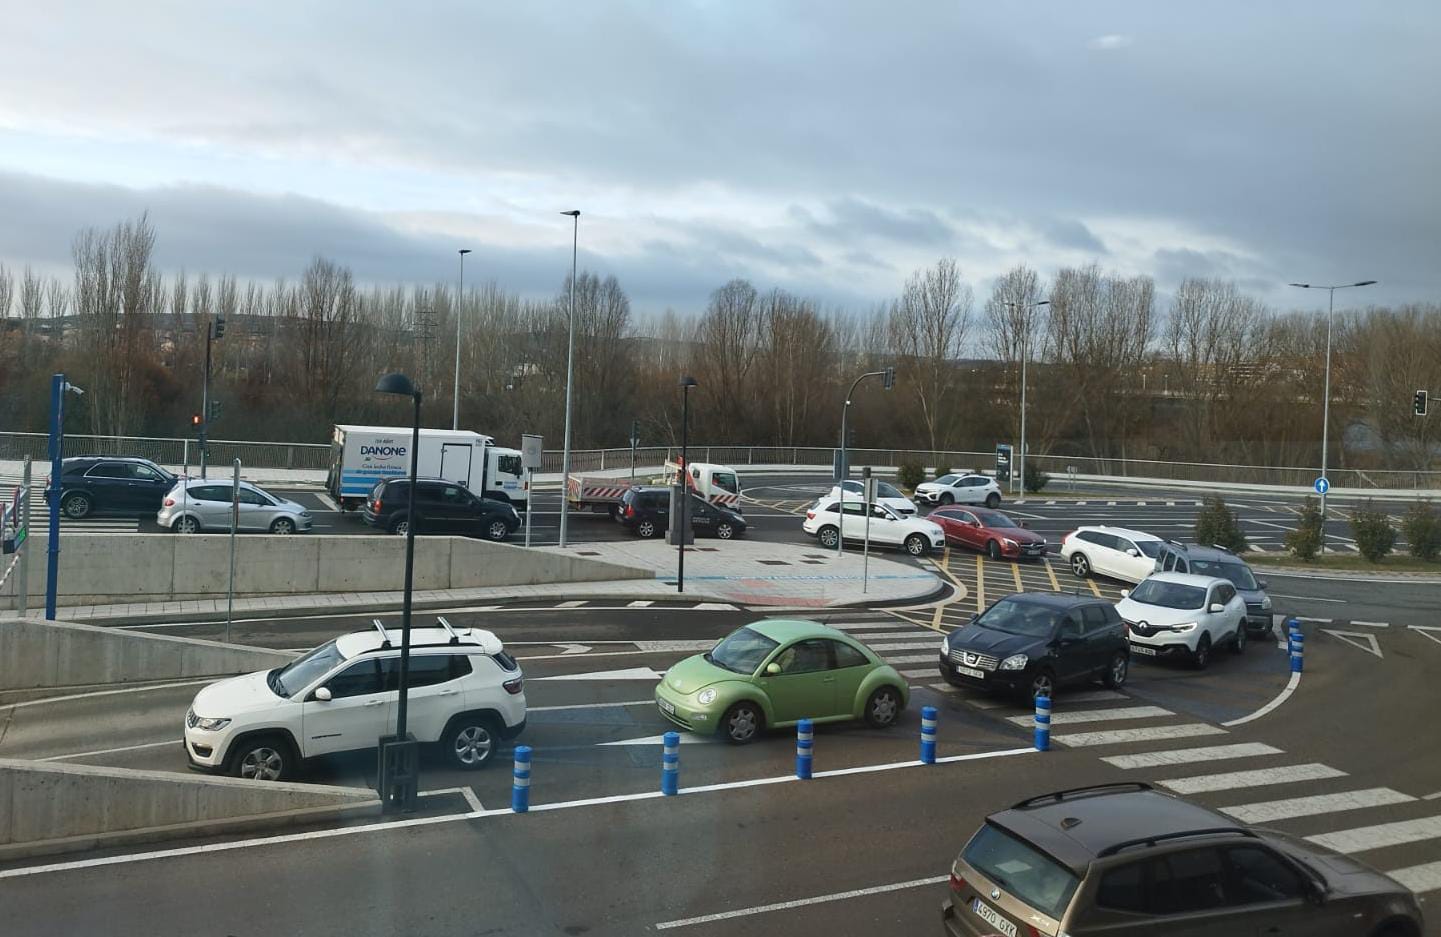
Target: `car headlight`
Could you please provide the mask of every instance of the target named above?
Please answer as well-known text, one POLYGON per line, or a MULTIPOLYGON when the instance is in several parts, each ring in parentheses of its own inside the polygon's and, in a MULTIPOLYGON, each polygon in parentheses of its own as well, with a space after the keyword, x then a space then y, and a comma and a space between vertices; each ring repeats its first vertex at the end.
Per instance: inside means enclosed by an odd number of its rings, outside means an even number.
POLYGON ((949 641, 948 637, 943 637, 940 648, 940 654, 949 654, 949 641))
POLYGON ((1004 545, 1010 548, 1014 549, 1018 548, 1018 543, 1012 539, 1008 538, 1003 538, 1004 545))
POLYGON ((214 718, 196 717, 195 724, 196 728, 208 731, 217 731, 229 725, 232 720, 228 718, 214 718))
POLYGON ((1027 666, 1029 658, 1026 654, 1017 654, 1006 658, 1000 662, 999 669, 1004 670, 1022 670, 1027 666))
POLYGON ((717 691, 713 688, 708 688, 699 692, 697 696, 697 702, 703 705, 707 705, 714 702, 717 697, 717 691))
POLYGON ((1186 633, 1194 630, 1197 626, 1195 622, 1185 622, 1170 626, 1173 632, 1186 633))
POLYGON ((1272 608, 1272 599, 1268 596, 1264 596, 1262 602, 1262 608, 1268 610, 1272 608))

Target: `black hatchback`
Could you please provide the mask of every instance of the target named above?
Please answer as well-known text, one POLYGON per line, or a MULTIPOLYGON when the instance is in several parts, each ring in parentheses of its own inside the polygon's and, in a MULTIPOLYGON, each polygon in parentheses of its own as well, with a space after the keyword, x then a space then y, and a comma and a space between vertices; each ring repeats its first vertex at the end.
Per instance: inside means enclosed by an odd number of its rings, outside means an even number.
MULTIPOLYGON (((161 507, 165 496, 177 483, 178 477, 151 461, 133 457, 80 456, 63 459, 60 483, 60 507, 63 514, 72 520, 94 515, 149 516, 152 520, 161 507)), ((44 498, 48 504, 52 495, 48 478, 44 498)))
MULTIPOLYGON (((669 528, 670 514, 670 488, 661 486, 633 488, 625 491, 615 520, 643 538, 651 538, 664 533, 669 528)), ((722 539, 731 539, 745 533, 746 525, 743 516, 736 511, 710 503, 695 495, 690 495, 689 510, 693 532, 698 535, 710 535, 722 539)))
POLYGON ((1113 604, 1093 597, 1058 593, 1019 593, 1003 597, 944 640, 939 663, 940 675, 953 685, 1011 692, 1025 697, 1052 696, 1058 685, 1100 679, 1109 688, 1121 687, 1128 676, 1130 650, 1125 625, 1113 604))
MULTIPOLYGON (((478 497, 458 483, 439 479, 418 479, 414 515, 417 534, 435 534, 476 537, 499 541, 507 539, 520 525, 519 515, 509 503, 478 497)), ((389 479, 377 483, 367 499, 362 514, 366 524, 393 534, 406 534, 410 484, 408 479, 389 479)))

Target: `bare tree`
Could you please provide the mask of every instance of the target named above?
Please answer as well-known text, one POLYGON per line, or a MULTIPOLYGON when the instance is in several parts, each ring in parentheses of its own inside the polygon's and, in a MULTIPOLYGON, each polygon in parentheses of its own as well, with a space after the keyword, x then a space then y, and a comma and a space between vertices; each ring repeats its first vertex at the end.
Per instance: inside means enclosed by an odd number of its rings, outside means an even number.
POLYGON ((970 326, 973 294, 953 259, 942 259, 933 267, 915 272, 907 282, 901 297, 892 305, 888 319, 890 346, 902 359, 900 382, 911 391, 917 401, 915 412, 932 451, 949 446, 949 435, 955 419, 953 404, 961 389, 955 373, 955 364, 964 347, 970 326))

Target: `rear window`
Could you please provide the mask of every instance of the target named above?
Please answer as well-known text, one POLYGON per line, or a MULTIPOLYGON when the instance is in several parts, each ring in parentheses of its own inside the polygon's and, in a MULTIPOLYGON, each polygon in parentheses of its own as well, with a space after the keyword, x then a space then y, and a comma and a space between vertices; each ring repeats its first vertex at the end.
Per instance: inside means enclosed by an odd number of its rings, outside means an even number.
POLYGON ((1063 915, 1079 882, 1077 876, 1032 846, 987 822, 966 845, 962 858, 965 862, 1014 896, 1051 918, 1058 919, 1063 915))
POLYGON ((1137 540, 1135 544, 1141 553, 1150 558, 1154 559, 1159 557, 1162 545, 1161 542, 1152 540, 1137 540))
POLYGON ((515 672, 518 668, 518 662, 506 652, 502 651, 491 656, 503 669, 509 672, 515 672))
POLYGON ((1227 579, 1236 587, 1243 590, 1255 590, 1259 587, 1249 567, 1241 562, 1223 562, 1204 560, 1193 560, 1191 571, 1196 574, 1227 579))

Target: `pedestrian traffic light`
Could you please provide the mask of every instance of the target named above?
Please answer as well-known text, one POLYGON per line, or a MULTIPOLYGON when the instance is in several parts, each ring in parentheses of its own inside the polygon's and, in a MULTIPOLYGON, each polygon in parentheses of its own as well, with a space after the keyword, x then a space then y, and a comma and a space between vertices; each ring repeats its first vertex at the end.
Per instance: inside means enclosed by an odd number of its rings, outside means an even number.
POLYGON ((1413 414, 1420 416, 1426 416, 1428 411, 1428 391, 1424 390, 1416 390, 1413 402, 1413 414))
POLYGON ((225 333, 226 323, 224 315, 217 315, 214 320, 213 325, 213 338, 217 340, 221 339, 225 333))
POLYGON ((220 400, 216 399, 209 400, 209 406, 208 421, 215 421, 220 418, 222 411, 222 404, 220 400))
POLYGON ((192 414, 191 423, 192 427, 199 428, 202 423, 202 415, 198 413, 192 414))
POLYGON ((883 385, 884 389, 889 390, 893 388, 895 383, 895 367, 888 367, 884 370, 883 379, 883 385))

